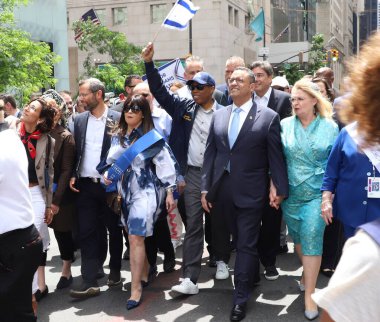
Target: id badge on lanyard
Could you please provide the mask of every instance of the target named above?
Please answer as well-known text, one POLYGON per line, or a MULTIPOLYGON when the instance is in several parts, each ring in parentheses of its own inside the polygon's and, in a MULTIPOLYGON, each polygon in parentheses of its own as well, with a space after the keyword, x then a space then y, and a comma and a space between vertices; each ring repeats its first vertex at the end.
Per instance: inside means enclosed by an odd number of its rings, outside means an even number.
POLYGON ((375 168, 373 165, 373 175, 372 177, 368 177, 367 196, 369 198, 380 198, 380 177, 375 177, 375 168))

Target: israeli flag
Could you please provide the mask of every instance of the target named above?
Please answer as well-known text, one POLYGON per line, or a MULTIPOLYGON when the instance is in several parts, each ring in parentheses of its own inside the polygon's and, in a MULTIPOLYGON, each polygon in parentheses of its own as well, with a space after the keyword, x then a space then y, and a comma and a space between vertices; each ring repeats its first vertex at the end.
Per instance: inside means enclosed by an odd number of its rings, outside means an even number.
POLYGON ((162 25, 167 28, 180 30, 184 30, 188 28, 188 23, 193 17, 199 8, 195 6, 190 0, 177 0, 173 7, 167 16, 162 25))

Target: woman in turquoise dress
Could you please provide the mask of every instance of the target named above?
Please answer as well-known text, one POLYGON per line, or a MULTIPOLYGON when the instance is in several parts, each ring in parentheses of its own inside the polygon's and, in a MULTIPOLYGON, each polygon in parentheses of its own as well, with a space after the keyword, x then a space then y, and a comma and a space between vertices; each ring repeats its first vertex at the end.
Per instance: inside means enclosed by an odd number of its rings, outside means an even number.
POLYGON ((320 189, 329 154, 338 134, 338 128, 332 119, 332 106, 321 94, 317 85, 307 80, 300 80, 294 85, 291 98, 294 116, 281 120, 281 137, 286 160, 289 180, 289 196, 281 205, 286 223, 295 245, 295 249, 303 265, 303 276, 300 283, 300 290, 305 292, 305 316, 309 319, 315 319, 318 315, 317 305, 311 300, 311 295, 314 291, 321 262, 325 224, 321 216, 321 193, 320 189))

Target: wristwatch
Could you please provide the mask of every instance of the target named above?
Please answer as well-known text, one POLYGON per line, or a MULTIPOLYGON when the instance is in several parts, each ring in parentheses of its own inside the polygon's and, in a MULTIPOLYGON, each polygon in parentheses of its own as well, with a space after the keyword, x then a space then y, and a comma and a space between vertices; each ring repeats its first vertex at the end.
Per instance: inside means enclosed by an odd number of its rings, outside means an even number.
POLYGON ((166 190, 167 193, 173 193, 174 190, 173 187, 168 187, 166 190))

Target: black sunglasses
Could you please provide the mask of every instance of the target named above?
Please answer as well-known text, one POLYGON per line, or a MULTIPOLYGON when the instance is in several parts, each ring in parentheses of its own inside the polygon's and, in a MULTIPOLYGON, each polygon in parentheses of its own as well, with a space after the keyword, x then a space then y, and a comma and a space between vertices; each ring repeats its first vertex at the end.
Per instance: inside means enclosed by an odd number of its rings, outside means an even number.
POLYGON ((188 87, 190 90, 191 91, 195 90, 196 89, 201 91, 206 87, 210 85, 205 84, 199 84, 195 85, 193 84, 189 84, 188 87))
POLYGON ((124 113, 128 113, 130 111, 135 114, 139 113, 139 112, 143 110, 138 106, 134 105, 134 106, 127 107, 124 111, 124 113))

